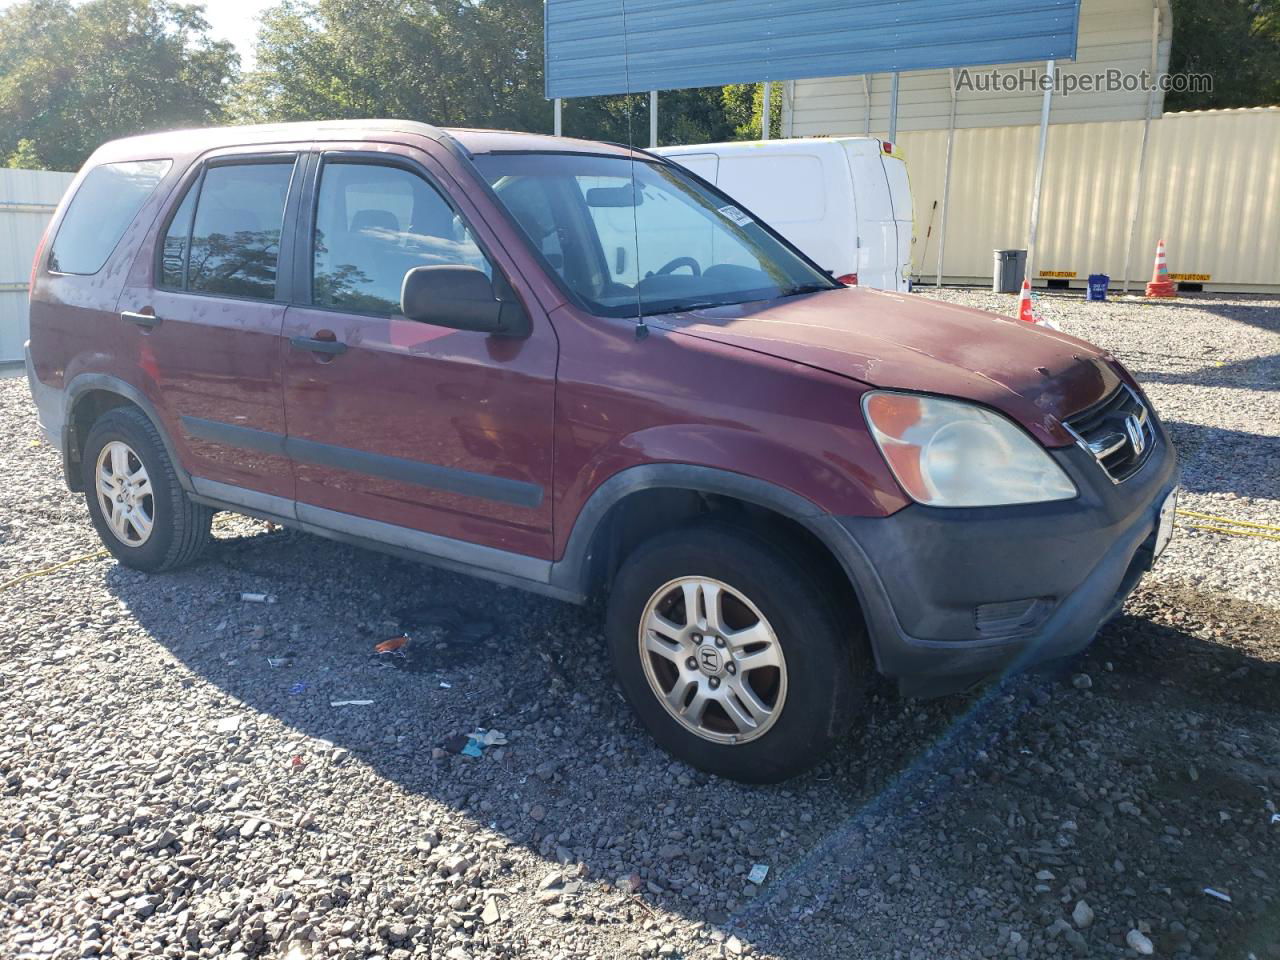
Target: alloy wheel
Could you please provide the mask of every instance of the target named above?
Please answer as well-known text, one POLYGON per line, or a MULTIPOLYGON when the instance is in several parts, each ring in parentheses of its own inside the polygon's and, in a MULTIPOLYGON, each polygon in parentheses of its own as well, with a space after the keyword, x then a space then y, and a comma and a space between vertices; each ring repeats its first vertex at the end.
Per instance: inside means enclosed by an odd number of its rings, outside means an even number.
POLYGON ((146 543, 153 531, 155 518, 155 500, 150 479, 142 462, 135 451, 122 441, 113 440, 104 445, 98 456, 95 473, 96 491, 106 525, 117 539, 131 547, 139 547, 146 543))
POLYGON ((646 604, 639 627, 640 655, 648 685, 670 715, 693 734, 714 743, 742 744, 765 734, 780 717, 787 691, 787 669, 780 640, 763 614, 747 597, 721 581, 700 577, 684 577, 670 581, 658 589, 646 604))

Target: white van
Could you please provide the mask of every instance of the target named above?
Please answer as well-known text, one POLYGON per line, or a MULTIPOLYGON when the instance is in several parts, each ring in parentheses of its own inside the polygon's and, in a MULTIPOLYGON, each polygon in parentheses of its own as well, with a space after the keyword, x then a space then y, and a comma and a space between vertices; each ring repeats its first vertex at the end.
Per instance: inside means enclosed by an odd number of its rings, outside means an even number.
POLYGON ((813 138, 664 147, 651 151, 678 162, 744 205, 843 282, 902 292, 910 289, 913 224, 912 203, 905 161, 892 154, 892 145, 874 137, 813 138))

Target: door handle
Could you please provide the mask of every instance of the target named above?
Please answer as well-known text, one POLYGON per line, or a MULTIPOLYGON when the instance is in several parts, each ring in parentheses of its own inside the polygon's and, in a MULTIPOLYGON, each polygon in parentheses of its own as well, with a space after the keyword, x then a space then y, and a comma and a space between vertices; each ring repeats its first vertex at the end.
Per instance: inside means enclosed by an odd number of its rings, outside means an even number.
POLYGON ((122 320, 132 323, 142 328, 152 329, 161 324, 163 319, 153 314, 125 311, 120 314, 122 320))
POLYGON ((347 344, 334 340, 296 336, 291 338, 290 342, 293 347, 333 356, 339 355, 347 351, 347 344))

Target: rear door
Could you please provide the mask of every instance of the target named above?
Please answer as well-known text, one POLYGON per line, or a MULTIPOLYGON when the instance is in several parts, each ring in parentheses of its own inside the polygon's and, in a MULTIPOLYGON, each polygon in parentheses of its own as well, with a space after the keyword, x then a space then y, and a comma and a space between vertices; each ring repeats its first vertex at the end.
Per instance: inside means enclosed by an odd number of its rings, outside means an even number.
POLYGON ((879 142, 875 140, 862 140, 849 143, 847 149, 858 215, 859 255, 859 284, 885 290, 900 290, 899 232, 879 142))
MULTIPOLYGON (((314 156, 298 236, 297 304, 289 309, 285 321, 288 448, 295 464, 298 518, 347 532, 473 563, 476 545, 547 560, 551 557, 553 434, 557 342, 550 324, 466 196, 424 151, 381 143, 376 154, 357 144, 314 156), (506 339, 407 320, 399 311, 400 286, 407 270, 426 264, 464 264, 478 267, 525 303, 534 332, 526 339, 506 339)), ((484 564, 501 568, 502 559, 484 556, 484 564)), ((517 560, 507 572, 528 575, 517 560)))
POLYGON ((160 401, 162 415, 199 493, 280 513, 289 513, 293 492, 292 470, 283 450, 284 428, 281 332, 290 283, 288 264, 300 183, 296 174, 303 145, 282 145, 213 153, 195 164, 177 188, 119 301, 120 333, 138 354, 138 367, 150 383, 146 392, 160 401))
POLYGON ((881 161, 885 171, 895 223, 897 242, 897 265, 898 290, 909 290, 912 264, 912 251, 914 236, 914 222, 911 190, 906 162, 901 158, 882 154, 881 161))

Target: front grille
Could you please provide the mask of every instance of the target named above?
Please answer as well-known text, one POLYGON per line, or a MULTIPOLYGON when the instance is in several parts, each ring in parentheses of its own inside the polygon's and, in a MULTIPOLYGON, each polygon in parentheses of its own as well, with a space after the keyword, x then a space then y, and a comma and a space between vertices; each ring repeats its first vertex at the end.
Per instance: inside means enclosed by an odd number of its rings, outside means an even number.
POLYGON ((1155 445, 1154 423, 1146 406, 1129 386, 1123 385, 1106 399, 1065 421, 1065 425, 1080 445, 1094 457, 1113 482, 1120 483, 1132 476, 1142 467, 1155 445))

